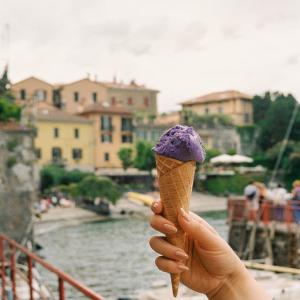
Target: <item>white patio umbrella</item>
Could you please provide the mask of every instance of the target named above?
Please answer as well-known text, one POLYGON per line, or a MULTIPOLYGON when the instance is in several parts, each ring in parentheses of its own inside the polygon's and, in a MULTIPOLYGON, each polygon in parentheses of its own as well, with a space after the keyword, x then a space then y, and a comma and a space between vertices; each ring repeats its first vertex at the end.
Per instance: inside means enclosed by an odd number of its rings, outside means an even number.
POLYGON ((236 154, 236 155, 231 156, 232 163, 252 163, 253 161, 254 160, 250 157, 236 154))
POLYGON ((232 156, 231 156, 227 154, 223 154, 218 156, 212 158, 210 161, 212 164, 228 164, 232 163, 232 156))

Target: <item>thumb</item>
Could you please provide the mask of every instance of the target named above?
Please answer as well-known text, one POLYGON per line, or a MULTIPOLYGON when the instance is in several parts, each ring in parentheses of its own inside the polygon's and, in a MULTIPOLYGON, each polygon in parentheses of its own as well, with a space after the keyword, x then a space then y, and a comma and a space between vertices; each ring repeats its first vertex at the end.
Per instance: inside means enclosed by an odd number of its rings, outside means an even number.
POLYGON ((208 250, 216 250, 225 247, 224 242, 222 238, 213 230, 209 226, 206 222, 199 217, 199 220, 198 220, 190 214, 186 212, 181 208, 178 214, 178 220, 181 227, 188 236, 193 240, 198 241, 198 245, 203 249, 208 250))

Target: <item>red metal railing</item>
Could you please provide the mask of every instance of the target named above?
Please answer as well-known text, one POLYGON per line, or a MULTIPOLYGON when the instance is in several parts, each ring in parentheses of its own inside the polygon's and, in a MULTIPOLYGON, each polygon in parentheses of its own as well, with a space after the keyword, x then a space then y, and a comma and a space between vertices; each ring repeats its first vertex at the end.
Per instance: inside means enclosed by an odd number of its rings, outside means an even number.
POLYGON ((58 269, 28 250, 9 238, 5 234, 0 234, 0 259, 1 267, 0 271, 1 275, 2 297, 1 300, 7 300, 5 289, 7 284, 6 279, 6 266, 10 269, 10 282, 12 289, 13 296, 13 300, 19 300, 16 291, 16 251, 19 251, 24 254, 27 258, 27 263, 28 269, 27 276, 27 280, 29 288, 29 294, 30 300, 34 300, 33 275, 32 270, 33 266, 33 262, 37 263, 49 271, 57 275, 58 281, 58 290, 59 300, 66 300, 65 287, 64 283, 66 282, 84 295, 89 299, 96 300, 104 300, 104 298, 83 285, 74 279, 70 276, 58 269), (6 246, 8 246, 8 253, 6 253, 6 246), (9 254, 8 259, 6 254, 9 254))
POLYGON ((241 220, 262 221, 265 225, 273 221, 284 223, 289 226, 293 223, 298 224, 300 223, 300 203, 296 201, 287 201, 287 205, 278 205, 271 202, 266 201, 261 204, 258 210, 254 210, 250 208, 249 202, 244 199, 240 199, 234 200, 228 199, 228 221, 243 221, 241 220))

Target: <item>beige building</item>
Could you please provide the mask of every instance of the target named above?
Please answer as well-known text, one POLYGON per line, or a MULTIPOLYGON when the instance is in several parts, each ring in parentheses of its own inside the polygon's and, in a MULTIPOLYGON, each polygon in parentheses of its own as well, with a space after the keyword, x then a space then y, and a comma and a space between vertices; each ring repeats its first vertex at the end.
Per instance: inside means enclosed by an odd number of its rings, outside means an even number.
POLYGON ((49 104, 53 104, 53 96, 54 86, 47 82, 43 80, 39 79, 35 77, 30 77, 20 81, 12 85, 11 88, 12 92, 16 99, 16 103, 23 106, 27 104, 35 103, 40 102, 45 102, 49 104))
POLYGON ((118 107, 100 103, 96 103, 85 108, 79 115, 93 121, 93 127, 94 125, 93 134, 95 141, 94 147, 95 167, 96 169, 103 168, 121 168, 122 164, 118 157, 118 151, 123 147, 133 147, 134 138, 133 127, 133 113, 127 109, 122 107, 118 107))
POLYGON ((234 125, 251 125, 253 122, 253 114, 252 97, 246 94, 237 91, 231 90, 226 91, 217 92, 198 97, 181 103, 182 109, 191 111, 196 113, 200 115, 204 115, 223 114, 230 117, 234 125))
POLYGON ((133 79, 128 85, 118 81, 108 82, 102 82, 86 78, 66 84, 52 84, 34 77, 30 77, 12 85, 12 91, 17 100, 17 103, 25 104, 33 101, 36 102, 45 101, 50 104, 54 104, 60 107, 66 112, 72 114, 81 113, 86 107, 95 103, 106 103, 113 107, 117 107, 122 106, 127 108, 128 110, 141 117, 151 116, 157 114, 157 95, 159 91, 137 84, 133 79))

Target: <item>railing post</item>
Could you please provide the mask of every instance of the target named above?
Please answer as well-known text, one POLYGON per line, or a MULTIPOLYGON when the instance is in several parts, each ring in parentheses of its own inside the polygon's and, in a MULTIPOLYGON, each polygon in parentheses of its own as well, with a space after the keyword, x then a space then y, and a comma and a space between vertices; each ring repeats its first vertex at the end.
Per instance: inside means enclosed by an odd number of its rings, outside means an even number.
POLYGON ((29 292, 30 300, 34 300, 33 295, 33 284, 32 280, 33 282, 32 269, 32 259, 29 255, 27 258, 28 270, 28 278, 29 292))
POLYGON ((12 288, 13 296, 13 300, 17 300, 16 289, 16 260, 15 247, 12 245, 10 245, 11 253, 10 260, 11 278, 12 288))
POLYGON ((65 300, 65 296, 64 283, 63 279, 60 277, 59 278, 59 283, 58 281, 59 285, 59 300, 65 300))
POLYGON ((2 290, 2 299, 5 300, 6 300, 6 294, 5 290, 6 284, 6 272, 5 263, 6 265, 5 256, 5 241, 0 235, 0 254, 1 268, 1 272, 2 290))

